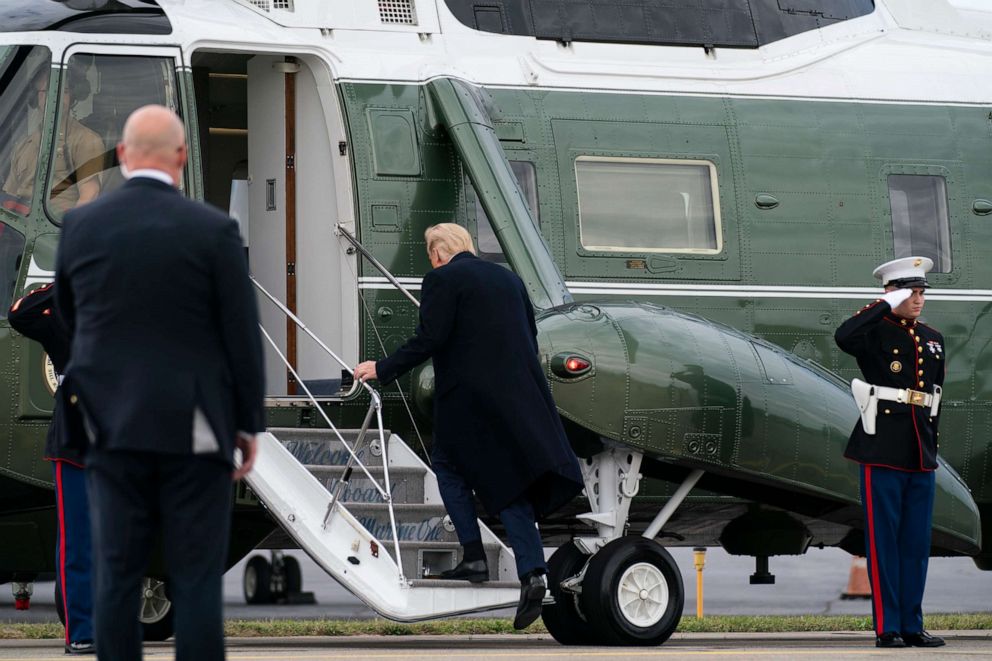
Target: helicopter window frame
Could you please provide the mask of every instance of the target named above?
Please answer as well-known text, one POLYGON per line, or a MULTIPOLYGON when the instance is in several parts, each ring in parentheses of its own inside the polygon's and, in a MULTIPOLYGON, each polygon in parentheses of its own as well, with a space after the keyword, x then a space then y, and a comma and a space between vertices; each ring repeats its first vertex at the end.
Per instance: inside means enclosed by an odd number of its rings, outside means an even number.
POLYGON ((953 257, 950 223, 950 201, 947 172, 930 172, 926 173, 891 171, 886 174, 886 184, 888 189, 893 251, 894 258, 921 256, 930 258, 934 261, 933 273, 948 273, 952 271, 953 257))
MULTIPOLYGON (((468 186, 472 194, 476 226, 476 234, 475 239, 479 257, 483 260, 501 264, 509 263, 499 243, 490 219, 483 206, 477 191, 469 179, 468 186), (491 249, 495 242, 495 250, 491 249)), ((514 176, 527 204, 536 228, 541 231, 540 199, 537 176, 537 164, 529 158, 520 158, 514 159, 511 152, 507 158, 514 176)))
MULTIPOLYGON (((578 233, 579 247, 588 252, 669 254, 690 255, 719 255, 724 251, 723 232, 723 222, 720 203, 718 172, 716 163, 710 160, 695 158, 661 158, 584 155, 576 156, 573 162, 573 170, 576 185, 578 233), (708 185, 703 183, 703 190, 709 189, 709 215, 702 218, 709 224, 704 229, 712 238, 712 247, 674 247, 654 245, 587 245, 583 215, 583 179, 580 173, 580 164, 590 162, 601 164, 613 163, 626 165, 645 164, 657 168, 654 172, 663 172, 662 168, 667 166, 704 168, 709 180, 708 185)), ((611 236, 621 236, 625 233, 614 223, 609 223, 611 236)), ((623 214, 623 206, 615 206, 608 217, 614 219, 623 214)), ((693 228, 691 216, 686 199, 686 227, 691 232, 693 228)), ((621 199, 629 199, 628 195, 621 199)), ((684 199, 686 194, 681 192, 684 199)))
POLYGON ((13 44, 0 51, 0 124, 3 128, 0 135, 3 139, 0 143, 0 208, 24 219, 34 212, 39 177, 45 167, 46 154, 44 149, 45 137, 42 129, 52 105, 53 55, 51 49, 44 45, 21 45, 13 44), (37 99, 43 90, 45 94, 44 101, 37 99), (12 171, 20 165, 19 173, 12 171))
POLYGON ((26 246, 26 237, 24 233, 8 223, 0 221, 0 302, 0 320, 7 320, 10 306, 11 306, 18 291, 17 285, 26 246))
MULTIPOLYGON (((91 58, 86 76, 91 88, 84 101, 89 105, 91 114, 95 112, 92 106, 96 94, 107 94, 99 67, 99 58, 122 58, 160 61, 162 68, 162 99, 165 105, 177 113, 185 124, 186 120, 183 116, 183 88, 180 72, 182 61, 180 49, 175 47, 151 46, 141 46, 140 49, 87 43, 80 43, 62 52, 62 59, 53 70, 57 75, 57 87, 56 98, 49 101, 55 103, 55 127, 61 126, 65 112, 73 112, 73 104, 64 103, 66 88, 69 84, 69 72, 75 57, 91 58), (97 80, 91 79, 94 72, 97 80)), ((109 141, 106 135, 99 136, 104 143, 104 167, 96 176, 101 180, 97 198, 122 185, 125 178, 120 172, 120 179, 113 188, 107 186, 108 179, 112 179, 121 170, 116 158, 116 143, 120 140, 124 122, 129 112, 120 119, 117 106, 113 109, 121 124, 115 132, 114 144, 108 148, 109 141)), ((61 210, 53 206, 51 192, 57 156, 61 141, 57 129, 50 145, 42 202, 45 214, 50 222, 58 227, 62 227, 64 215, 69 209, 61 210)), ((193 164, 188 160, 180 180, 176 184, 179 191, 184 194, 189 190, 190 170, 193 164)), ((160 101, 158 99, 149 99, 134 108, 160 101)), ((190 127, 186 126, 186 138, 188 144, 190 127)))

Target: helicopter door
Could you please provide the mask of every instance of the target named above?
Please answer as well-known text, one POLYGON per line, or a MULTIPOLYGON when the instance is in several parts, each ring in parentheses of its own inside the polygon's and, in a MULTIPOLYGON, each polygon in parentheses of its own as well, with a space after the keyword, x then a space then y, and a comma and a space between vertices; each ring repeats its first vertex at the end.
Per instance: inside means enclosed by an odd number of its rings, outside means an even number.
MULTIPOLYGON (((355 257, 348 255, 332 231, 339 218, 353 218, 348 159, 337 146, 347 139, 330 71, 319 59, 285 57, 280 54, 197 52, 190 58, 198 103, 197 109, 205 199, 235 216, 240 221, 252 275, 264 288, 296 314, 319 339, 353 365, 358 355, 357 283, 355 257)), ((338 393, 342 368, 276 306, 260 294, 259 309, 262 326, 315 396, 328 399, 338 393)), ((275 351, 266 345, 266 390, 271 403, 304 396, 304 392, 275 351)))

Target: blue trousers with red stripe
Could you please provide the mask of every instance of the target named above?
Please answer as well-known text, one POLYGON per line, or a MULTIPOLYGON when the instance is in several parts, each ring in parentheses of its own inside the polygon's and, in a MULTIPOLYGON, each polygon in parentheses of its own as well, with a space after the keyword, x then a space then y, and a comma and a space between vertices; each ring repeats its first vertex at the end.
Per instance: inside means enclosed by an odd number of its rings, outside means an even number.
POLYGON ((61 599, 65 615, 65 642, 93 642, 91 535, 85 470, 65 460, 52 460, 55 481, 56 509, 58 520, 56 544, 56 564, 57 598, 61 599))
POLYGON ((876 635, 888 632, 903 633, 917 633, 923 631, 922 605, 930 552, 932 512, 935 488, 935 472, 911 472, 876 466, 861 465, 861 494, 865 515, 866 556, 872 591, 872 606, 876 635))

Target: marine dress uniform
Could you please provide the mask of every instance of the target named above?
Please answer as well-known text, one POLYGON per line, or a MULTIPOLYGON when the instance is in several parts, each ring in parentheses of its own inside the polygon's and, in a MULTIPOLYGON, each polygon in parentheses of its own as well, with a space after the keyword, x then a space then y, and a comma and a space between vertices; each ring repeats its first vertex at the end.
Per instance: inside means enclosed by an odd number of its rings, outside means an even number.
POLYGON ((929 646, 944 645, 943 641, 923 631, 922 603, 930 551, 932 511, 937 463, 939 405, 946 364, 944 337, 936 330, 918 321, 898 316, 893 312, 914 288, 928 288, 925 275, 932 267, 932 259, 912 257, 891 261, 877 268, 874 273, 885 285, 897 287, 861 310, 836 329, 835 340, 842 350, 854 356, 867 383, 856 381, 851 385, 862 414, 851 435, 844 456, 861 464, 861 496, 865 514, 865 533, 876 641, 878 647, 929 646))
MULTIPOLYGON (((57 524, 55 556, 57 599, 61 600, 63 608, 66 652, 72 654, 93 653, 91 532, 83 458, 79 443, 68 443, 62 398, 56 394, 52 418, 46 438, 44 458, 52 464, 55 492, 57 524)), ((31 292, 14 303, 8 314, 8 320, 13 328, 27 337, 40 343, 49 357, 56 375, 64 373, 69 353, 69 334, 54 308, 52 284, 31 292)))

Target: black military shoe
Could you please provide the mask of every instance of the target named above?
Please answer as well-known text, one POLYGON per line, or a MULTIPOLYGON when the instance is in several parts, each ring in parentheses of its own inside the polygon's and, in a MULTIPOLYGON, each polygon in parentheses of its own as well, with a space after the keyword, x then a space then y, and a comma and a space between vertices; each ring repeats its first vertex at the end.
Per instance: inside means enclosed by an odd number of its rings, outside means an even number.
POLYGON ((438 578, 446 580, 466 580, 473 583, 480 583, 489 580, 489 573, 487 564, 485 560, 467 561, 463 560, 453 569, 442 571, 438 578))
POLYGON ((544 575, 539 573, 531 574, 521 581, 521 593, 517 611, 513 623, 514 629, 519 630, 524 629, 532 623, 541 615, 543 600, 547 590, 544 575))
POLYGON ((85 642, 73 642, 65 644, 65 654, 72 655, 80 655, 95 654, 96 650, 95 645, 90 641, 85 642))
POLYGON ((886 632, 876 637, 876 647, 881 648, 903 648, 907 646, 900 634, 893 632, 886 632))
POLYGON ((918 647, 940 647, 946 644, 942 638, 931 635, 925 631, 915 633, 903 633, 902 638, 907 646, 918 647))

